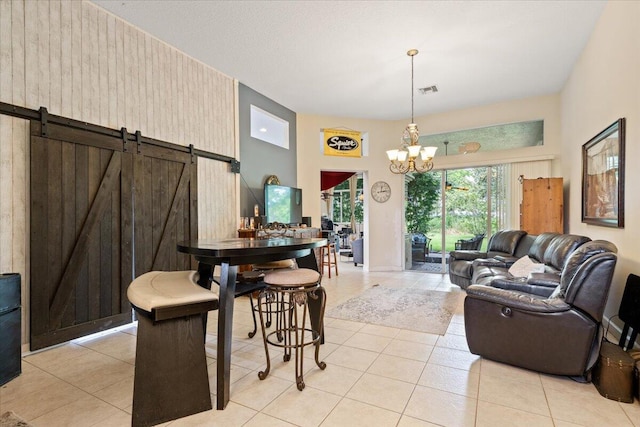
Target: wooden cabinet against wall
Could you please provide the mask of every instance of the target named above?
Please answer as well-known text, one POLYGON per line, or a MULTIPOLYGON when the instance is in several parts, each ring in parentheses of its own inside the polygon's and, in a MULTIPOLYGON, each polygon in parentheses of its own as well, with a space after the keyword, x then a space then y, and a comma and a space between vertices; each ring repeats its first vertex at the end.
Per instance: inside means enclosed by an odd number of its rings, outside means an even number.
POLYGON ((537 179, 524 179, 522 182, 522 202, 520 208, 520 228, 526 231, 530 234, 539 234, 543 232, 555 232, 564 233, 563 220, 563 178, 539 178, 537 179))

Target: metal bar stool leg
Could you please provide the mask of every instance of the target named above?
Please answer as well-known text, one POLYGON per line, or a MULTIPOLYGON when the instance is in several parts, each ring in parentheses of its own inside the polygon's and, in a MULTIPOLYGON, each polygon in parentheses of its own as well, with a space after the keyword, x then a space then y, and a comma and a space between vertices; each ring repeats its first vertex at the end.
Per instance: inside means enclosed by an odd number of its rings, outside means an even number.
MULTIPOLYGON (((326 292, 324 288, 320 285, 311 292, 309 293, 308 297, 314 300, 320 299, 321 303, 319 323, 320 323, 316 329, 311 328, 311 333, 313 341, 315 348, 315 362, 318 367, 323 370, 326 368, 326 363, 319 360, 319 354, 321 342, 323 336, 324 320, 324 316, 326 300, 326 292), (318 295, 319 292, 322 295, 318 295)), ((307 300, 307 309, 308 307, 309 300, 307 300)))
POLYGON ((257 304, 259 313, 261 328, 263 336, 263 341, 266 357, 266 361, 267 365, 264 371, 259 371, 258 375, 260 380, 264 380, 268 375, 270 371, 270 359, 267 339, 266 338, 267 335, 265 326, 264 313, 267 304, 269 304, 268 299, 270 298, 269 293, 273 294, 273 292, 268 289, 264 289, 266 290, 261 291, 258 297, 258 302, 257 304))
POLYGON ((326 295, 324 288, 320 284, 320 276, 318 272, 312 270, 302 269, 307 271, 303 272, 277 273, 265 277, 265 282, 268 286, 266 290, 261 293, 259 305, 267 365, 265 371, 260 371, 258 375, 261 380, 266 378, 270 370, 270 360, 268 346, 271 345, 283 348, 284 352, 283 361, 289 361, 293 351, 295 360, 295 373, 296 385, 299 390, 303 390, 305 386, 303 375, 304 369, 304 346, 315 345, 314 358, 317 366, 321 369, 326 369, 326 363, 319 360, 319 347, 321 342, 326 295), (272 293, 281 299, 278 306, 280 311, 277 315, 280 319, 277 330, 267 334, 264 324, 264 305, 262 301, 268 293, 272 293), (309 300, 320 300, 320 319, 317 325, 307 326, 307 321, 311 322, 309 307, 309 300), (271 339, 277 336, 279 332, 283 333, 283 341, 271 339))

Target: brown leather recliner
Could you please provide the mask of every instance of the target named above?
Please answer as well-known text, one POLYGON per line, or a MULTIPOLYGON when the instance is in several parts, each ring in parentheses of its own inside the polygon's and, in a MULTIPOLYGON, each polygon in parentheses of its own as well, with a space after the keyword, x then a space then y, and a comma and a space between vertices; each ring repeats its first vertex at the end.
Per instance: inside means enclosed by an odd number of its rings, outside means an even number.
POLYGON ((566 259, 560 278, 560 283, 549 297, 543 297, 516 290, 495 288, 491 286, 471 285, 467 290, 464 306, 466 336, 470 351, 485 358, 549 374, 586 377, 597 360, 602 334, 600 327, 617 259, 617 248, 612 243, 600 240, 586 243, 579 247, 566 259))
POLYGON ((449 271, 449 276, 452 283, 458 285, 464 289, 472 283, 471 279, 473 271, 472 266, 473 261, 477 259, 485 259, 494 257, 498 255, 520 257, 526 254, 529 247, 528 245, 521 255, 517 253, 519 243, 527 233, 520 230, 501 230, 492 235, 488 242, 487 251, 483 252, 479 250, 458 250, 450 252, 449 271))

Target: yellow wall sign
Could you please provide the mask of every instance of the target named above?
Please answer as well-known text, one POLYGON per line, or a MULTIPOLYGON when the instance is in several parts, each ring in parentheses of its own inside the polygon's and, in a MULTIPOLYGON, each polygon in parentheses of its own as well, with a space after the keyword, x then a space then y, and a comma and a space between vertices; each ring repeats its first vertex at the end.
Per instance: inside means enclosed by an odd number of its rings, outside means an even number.
POLYGON ((352 157, 361 157, 362 155, 361 132, 336 129, 324 129, 324 155, 352 157))

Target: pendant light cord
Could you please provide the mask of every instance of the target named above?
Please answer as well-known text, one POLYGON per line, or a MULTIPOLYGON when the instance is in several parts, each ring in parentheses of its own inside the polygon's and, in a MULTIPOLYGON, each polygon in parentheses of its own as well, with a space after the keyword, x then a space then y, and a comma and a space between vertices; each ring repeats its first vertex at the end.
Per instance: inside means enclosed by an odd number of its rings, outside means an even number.
POLYGON ((412 107, 411 114, 411 123, 414 123, 414 55, 412 55, 411 58, 411 109, 412 107))

